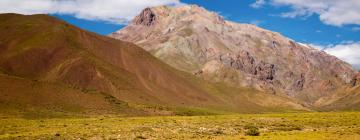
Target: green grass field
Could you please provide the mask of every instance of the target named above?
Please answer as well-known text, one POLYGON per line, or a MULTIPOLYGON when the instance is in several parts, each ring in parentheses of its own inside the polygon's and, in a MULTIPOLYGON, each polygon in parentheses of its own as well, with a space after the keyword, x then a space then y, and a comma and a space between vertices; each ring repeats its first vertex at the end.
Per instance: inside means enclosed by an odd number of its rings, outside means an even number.
POLYGON ((325 113, 298 113, 276 114, 251 114, 229 115, 199 116, 178 116, 156 117, 125 117, 107 116, 68 118, 26 119, 6 116, 2 116, 0 120, 0 139, 268 139, 279 140, 298 139, 309 140, 313 139, 342 140, 346 139, 353 140, 360 139, 360 112, 329 112, 325 113), (248 136, 249 129, 256 129, 260 132, 259 136, 248 136))

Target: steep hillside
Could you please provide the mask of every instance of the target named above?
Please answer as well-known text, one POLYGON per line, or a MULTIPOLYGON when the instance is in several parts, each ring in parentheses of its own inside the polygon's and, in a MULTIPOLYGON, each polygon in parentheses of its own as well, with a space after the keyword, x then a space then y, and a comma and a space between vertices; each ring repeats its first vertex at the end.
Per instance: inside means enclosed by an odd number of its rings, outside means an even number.
POLYGON ((248 88, 229 88, 221 84, 214 84, 208 83, 188 74, 175 70, 135 45, 85 31, 55 18, 45 15, 34 15, 28 16, 13 14, 1 14, 0 19, 0 41, 0 69, 1 73, 0 80, 0 104, 8 111, 14 109, 36 111, 40 110, 51 111, 58 110, 68 112, 119 113, 128 114, 164 114, 225 111, 236 112, 256 112, 290 110, 298 109, 302 110, 306 108, 285 97, 264 94, 256 90, 248 88))
POLYGON ((223 82, 230 86, 237 87, 252 87, 262 91, 272 93, 278 95, 284 95, 310 105, 322 106, 325 99, 343 91, 350 86, 353 79, 357 72, 353 70, 352 66, 342 61, 335 57, 306 45, 300 44, 277 33, 263 29, 253 25, 236 23, 225 20, 216 14, 195 5, 177 7, 170 7, 164 6, 144 9, 127 27, 109 35, 114 38, 135 43, 173 67, 192 74, 212 82, 223 82))
POLYGON ((333 97, 329 97, 330 99, 319 109, 327 111, 332 110, 336 110, 359 111, 360 109, 360 74, 358 74, 356 78, 351 82, 351 86, 345 89, 344 90, 343 92, 339 92, 338 94, 333 95, 333 97))

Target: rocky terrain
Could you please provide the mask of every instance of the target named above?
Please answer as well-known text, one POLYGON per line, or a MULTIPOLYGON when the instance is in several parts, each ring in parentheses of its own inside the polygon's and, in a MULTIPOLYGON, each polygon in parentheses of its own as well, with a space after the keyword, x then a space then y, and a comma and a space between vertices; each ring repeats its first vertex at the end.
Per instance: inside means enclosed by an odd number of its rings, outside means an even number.
POLYGON ((242 24, 224 20, 222 17, 201 7, 194 5, 186 5, 188 6, 174 7, 163 6, 144 9, 129 25, 118 31, 111 34, 110 36, 117 39, 135 43, 166 63, 179 70, 187 72, 214 83, 223 82, 232 87, 250 87, 271 94, 290 97, 306 104, 319 107, 330 104, 336 100, 335 96, 344 96, 349 88, 358 84, 358 80, 355 80, 358 72, 353 69, 351 65, 333 56, 304 44, 298 43, 275 32, 260 28, 254 25, 242 24))

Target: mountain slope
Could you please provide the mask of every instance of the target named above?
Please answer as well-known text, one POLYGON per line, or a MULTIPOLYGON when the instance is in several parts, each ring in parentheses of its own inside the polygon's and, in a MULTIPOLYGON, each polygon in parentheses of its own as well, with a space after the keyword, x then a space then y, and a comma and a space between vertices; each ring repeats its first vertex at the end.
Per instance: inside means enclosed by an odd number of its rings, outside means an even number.
POLYGON ((256 90, 245 88, 232 88, 232 90, 225 86, 208 83, 188 74, 176 70, 163 63, 144 50, 130 43, 124 42, 85 31, 55 18, 45 15, 34 15, 28 16, 12 14, 1 14, 0 19, 0 31, 7 34, 0 34, 0 63, 1 79, 0 94, 1 98, 0 104, 18 109, 24 107, 24 111, 33 108, 41 108, 48 111, 53 110, 43 106, 47 105, 60 108, 60 110, 74 112, 73 108, 79 108, 80 112, 139 114, 171 114, 196 108, 236 112, 258 112, 282 110, 307 109, 288 98, 264 94, 256 90), (248 96, 265 97, 260 102, 258 98, 254 99, 248 96))
POLYGON ((359 111, 360 109, 360 74, 358 74, 355 79, 351 82, 352 85, 344 90, 344 91, 334 95, 333 96, 330 101, 329 101, 321 107, 321 109, 326 111, 333 110, 338 110, 359 111))
POLYGON ((348 64, 335 57, 306 45, 300 44, 277 33, 262 29, 253 25, 236 23, 225 20, 216 14, 195 5, 175 7, 160 6, 162 7, 147 8, 140 13, 127 27, 109 35, 114 38, 135 43, 151 53, 155 56, 177 69, 191 73, 206 80, 214 82, 224 82, 228 85, 238 87, 253 87, 259 90, 280 95, 284 95, 310 105, 322 106, 321 101, 337 93, 342 91, 349 86, 357 72, 348 64))

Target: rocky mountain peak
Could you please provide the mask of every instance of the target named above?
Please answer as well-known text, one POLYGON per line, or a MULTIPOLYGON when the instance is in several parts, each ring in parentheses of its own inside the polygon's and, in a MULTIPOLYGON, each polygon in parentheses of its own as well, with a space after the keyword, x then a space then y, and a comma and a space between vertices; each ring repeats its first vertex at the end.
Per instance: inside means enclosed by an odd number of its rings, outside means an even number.
MULTIPOLYGON (((151 9, 157 12, 158 13, 168 13, 175 12, 172 14, 182 14, 186 13, 199 14, 204 14, 213 13, 209 11, 208 11, 204 8, 194 4, 192 5, 176 6, 162 6, 152 7, 151 9)), ((169 14, 168 16, 170 16, 169 14)))
MULTIPOLYGON (((146 11, 153 11, 154 14, 164 22, 160 22, 162 23, 168 23, 163 21, 166 21, 171 20, 174 22, 181 22, 185 21, 192 22, 204 22, 204 20, 219 21, 217 22, 222 23, 226 21, 220 16, 217 13, 208 11, 204 8, 197 5, 186 5, 184 6, 173 7, 169 6, 160 6, 151 8, 146 11)), ((149 9, 150 8, 146 8, 147 9, 149 9)))
POLYGON ((136 16, 133 21, 133 24, 138 25, 142 25, 149 26, 153 25, 156 21, 156 17, 155 13, 150 9, 152 8, 147 8, 143 10, 140 15, 136 16))

